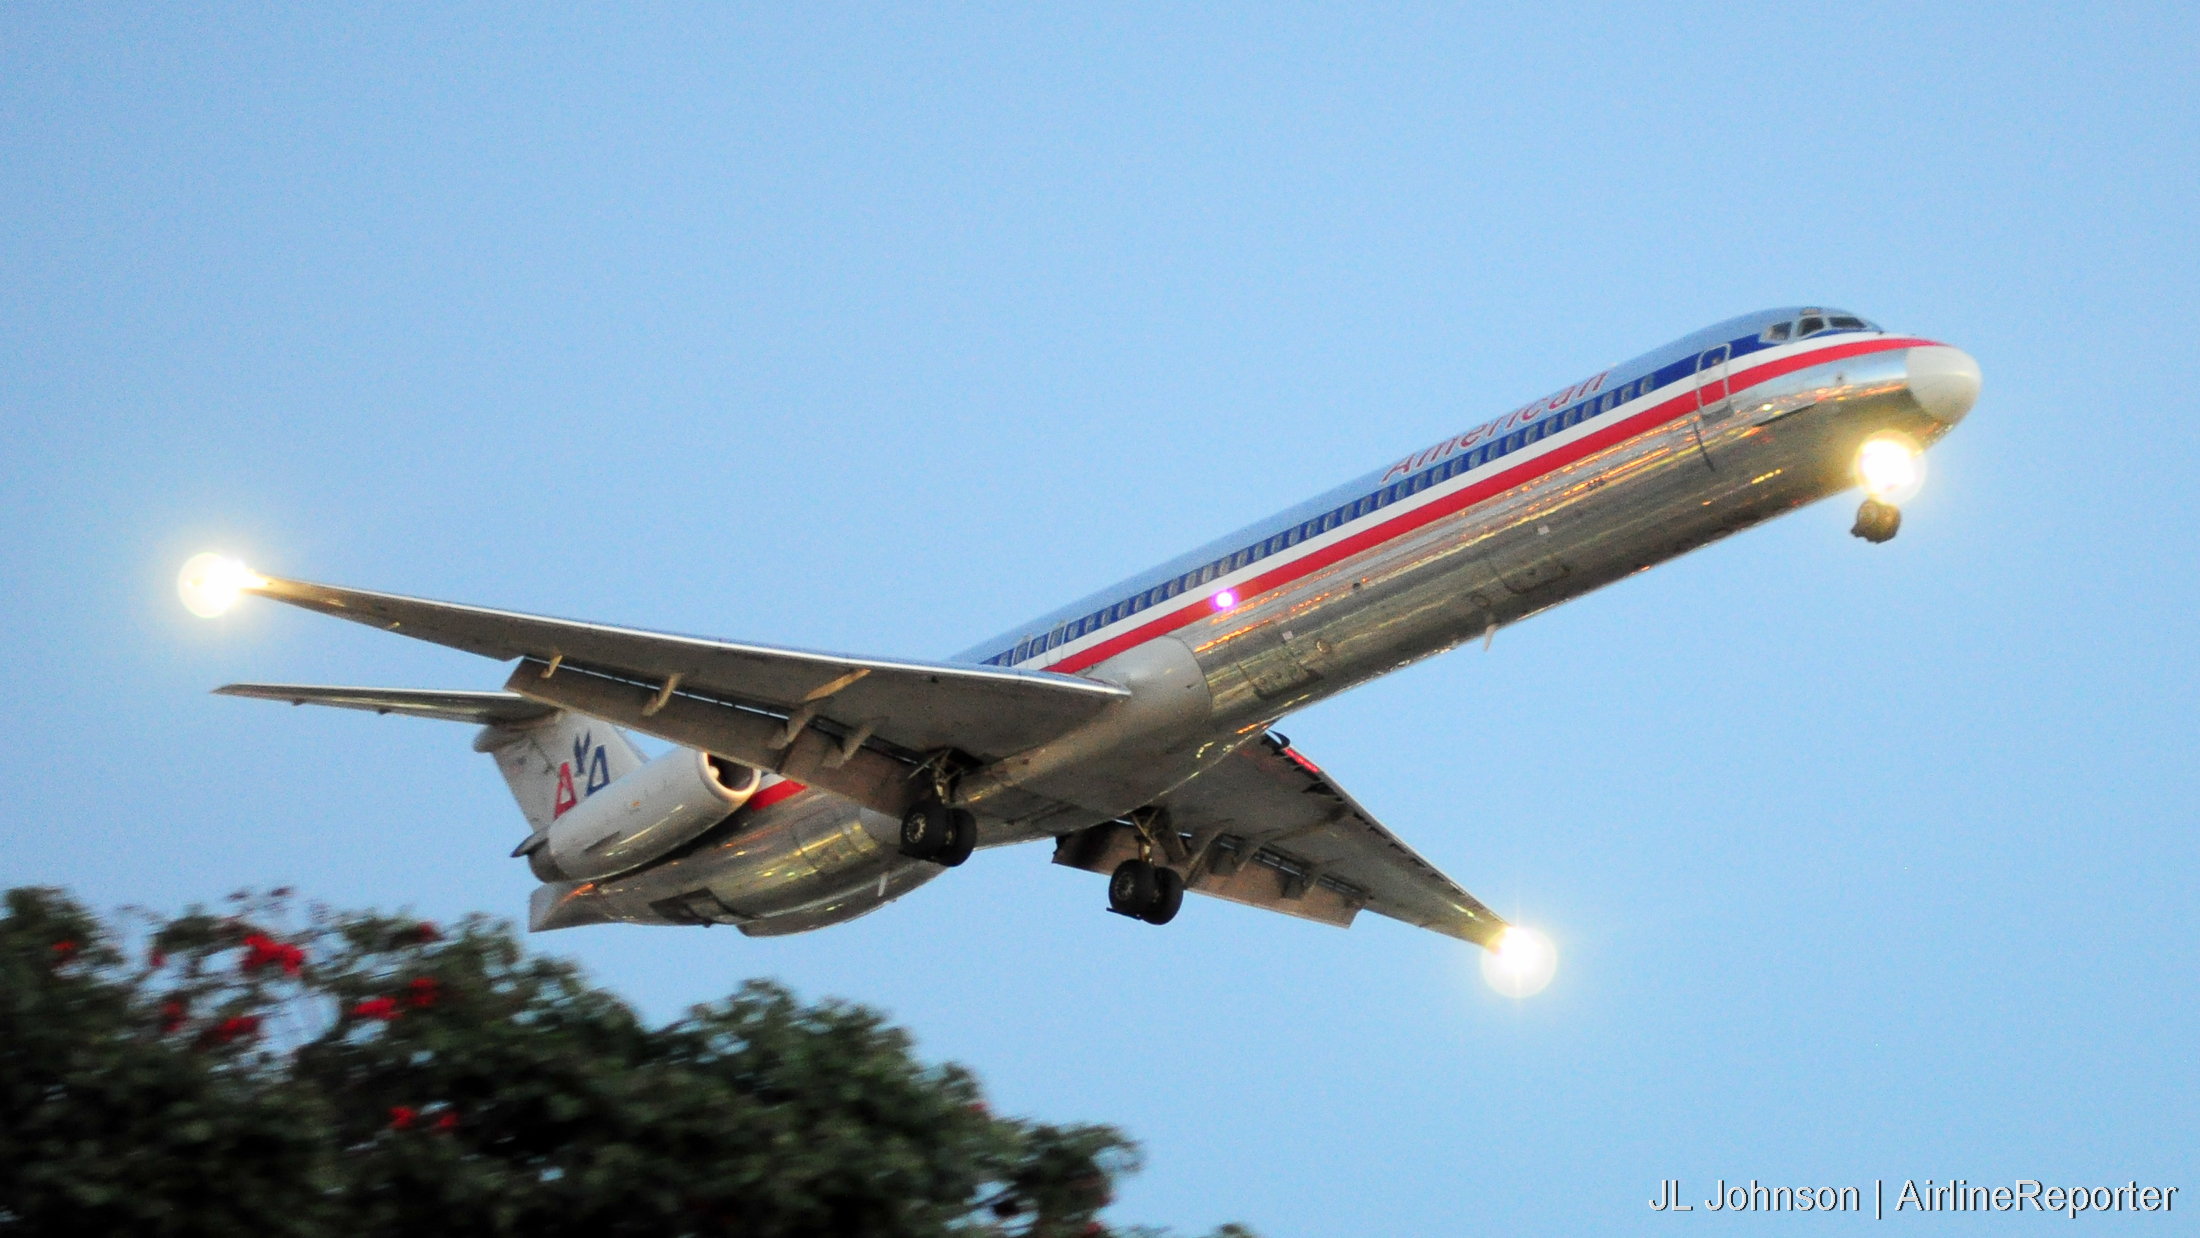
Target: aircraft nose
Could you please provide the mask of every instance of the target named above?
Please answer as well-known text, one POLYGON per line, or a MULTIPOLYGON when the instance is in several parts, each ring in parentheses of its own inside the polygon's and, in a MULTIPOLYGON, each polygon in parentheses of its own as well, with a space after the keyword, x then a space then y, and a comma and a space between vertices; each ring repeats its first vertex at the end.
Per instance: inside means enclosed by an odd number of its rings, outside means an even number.
POLYGON ((1952 426, 1963 418, 1973 406, 1981 388, 1981 372, 1975 360, 1968 354, 1956 348, 1940 345, 1910 347, 1907 356, 1907 385, 1913 397, 1926 412, 1939 421, 1952 426))

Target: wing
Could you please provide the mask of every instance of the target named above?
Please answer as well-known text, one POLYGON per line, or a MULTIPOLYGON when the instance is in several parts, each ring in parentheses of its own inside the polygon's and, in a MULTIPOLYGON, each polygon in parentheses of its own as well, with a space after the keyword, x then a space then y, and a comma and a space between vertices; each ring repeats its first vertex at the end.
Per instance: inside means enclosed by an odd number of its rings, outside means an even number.
POLYGON ((312 610, 500 660, 522 659, 505 686, 510 693, 604 719, 777 772, 897 814, 912 795, 914 767, 945 755, 979 764, 1027 749, 1074 729, 1130 695, 1124 687, 1065 675, 964 664, 883 660, 669 634, 529 615, 275 578, 258 578, 248 591, 312 610))
MULTIPOLYGON (((1344 927, 1363 909, 1491 948, 1508 924, 1399 839, 1315 765, 1270 732, 1162 798, 1163 813, 1144 823, 1170 862, 1186 872, 1189 890, 1344 927)), ((1105 873, 1140 851, 1137 826, 1110 822, 1061 839, 1055 862, 1105 873)))
POLYGON ((556 712, 556 707, 509 692, 453 691, 269 684, 229 684, 214 690, 215 694, 280 701, 296 705, 311 704, 450 721, 513 725, 534 721, 556 712))

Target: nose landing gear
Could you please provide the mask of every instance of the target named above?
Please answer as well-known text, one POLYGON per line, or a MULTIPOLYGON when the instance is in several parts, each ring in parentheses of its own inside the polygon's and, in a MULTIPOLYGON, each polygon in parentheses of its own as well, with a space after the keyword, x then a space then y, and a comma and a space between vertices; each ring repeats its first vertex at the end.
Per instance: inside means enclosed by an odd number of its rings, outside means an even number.
POLYGON ((1860 506, 1851 534, 1874 544, 1884 543, 1895 537, 1900 528, 1901 518, 1899 509, 1892 504, 1876 499, 1868 499, 1860 506))
POLYGON ((1128 859, 1118 866, 1111 877, 1109 889, 1110 910, 1157 926, 1170 922, 1180 909, 1185 891, 1184 877, 1173 869, 1158 866, 1145 859, 1128 859))

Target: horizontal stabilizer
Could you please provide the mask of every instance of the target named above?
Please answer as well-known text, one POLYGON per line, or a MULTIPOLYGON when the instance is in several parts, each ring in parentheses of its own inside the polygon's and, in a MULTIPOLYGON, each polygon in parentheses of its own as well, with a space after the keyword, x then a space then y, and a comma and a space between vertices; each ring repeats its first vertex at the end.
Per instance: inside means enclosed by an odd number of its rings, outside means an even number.
POLYGON ((505 691, 443 691, 437 690, 271 684, 231 684, 213 690, 216 694, 287 702, 294 705, 311 704, 425 718, 481 724, 516 725, 538 720, 557 712, 556 707, 505 691))

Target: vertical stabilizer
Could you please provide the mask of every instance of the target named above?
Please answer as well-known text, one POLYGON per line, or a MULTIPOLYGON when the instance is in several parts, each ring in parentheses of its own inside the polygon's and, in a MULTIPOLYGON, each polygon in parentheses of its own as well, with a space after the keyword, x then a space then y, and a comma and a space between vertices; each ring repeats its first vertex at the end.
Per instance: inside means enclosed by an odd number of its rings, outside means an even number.
POLYGON ((544 832, 557 817, 646 763, 642 755, 618 728, 600 719, 562 711, 525 724, 494 724, 484 727, 474 742, 475 749, 492 755, 534 833, 544 832))

